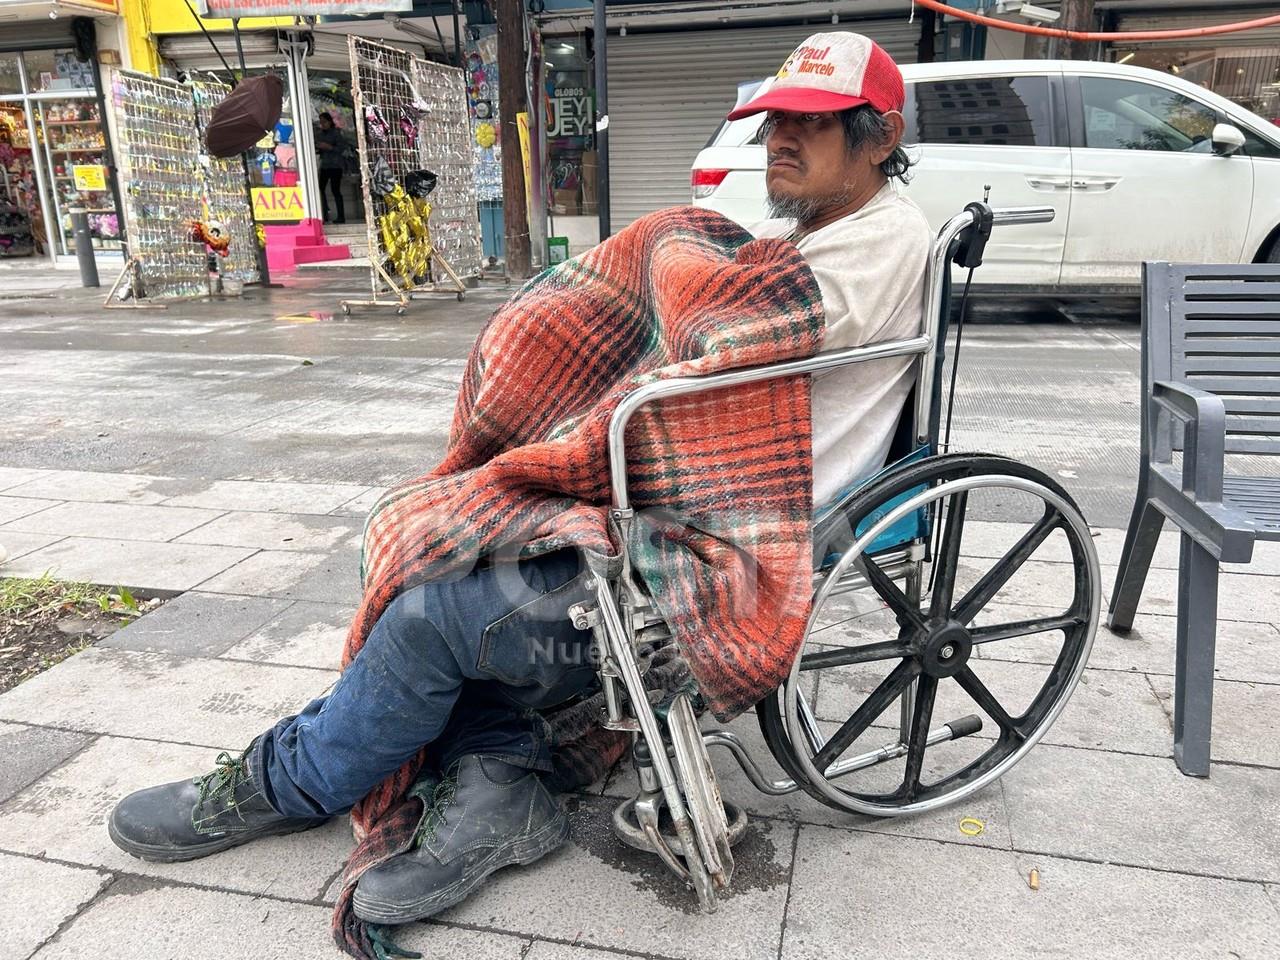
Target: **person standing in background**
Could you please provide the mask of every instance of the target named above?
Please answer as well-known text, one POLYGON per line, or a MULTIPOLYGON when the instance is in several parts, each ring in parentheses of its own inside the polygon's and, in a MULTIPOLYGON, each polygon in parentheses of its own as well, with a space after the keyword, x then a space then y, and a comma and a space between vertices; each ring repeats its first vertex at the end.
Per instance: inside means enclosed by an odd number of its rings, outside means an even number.
POLYGON ((332 193, 335 205, 336 219, 332 221, 341 224, 346 222, 342 185, 344 166, 345 140, 328 112, 321 112, 318 116, 318 124, 315 136, 315 141, 319 162, 319 182, 323 221, 331 222, 326 186, 332 193))

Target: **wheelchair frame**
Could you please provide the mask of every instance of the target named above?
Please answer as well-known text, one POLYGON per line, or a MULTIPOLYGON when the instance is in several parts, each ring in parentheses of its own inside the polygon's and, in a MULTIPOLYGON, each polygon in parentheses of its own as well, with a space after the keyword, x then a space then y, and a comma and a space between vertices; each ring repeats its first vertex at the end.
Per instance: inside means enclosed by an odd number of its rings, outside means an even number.
MULTIPOLYGON (((756 789, 777 796, 801 789, 834 807, 876 815, 895 815, 939 807, 982 788, 1012 767, 1056 719, 1084 669, 1099 614, 1100 574, 1088 527, 1064 490, 1029 467, 995 458, 970 459, 954 478, 956 459, 936 455, 940 379, 949 309, 949 270, 956 249, 979 234, 975 266, 991 226, 1049 222, 1055 213, 1045 206, 996 210, 978 202, 949 220, 938 232, 926 266, 924 333, 909 339, 822 353, 805 359, 649 383, 626 395, 612 416, 608 437, 612 497, 611 520, 620 534, 622 568, 616 578, 594 576, 594 599, 570 609, 576 627, 593 630, 600 655, 598 669, 605 700, 604 727, 631 732, 641 792, 614 810, 614 830, 625 843, 654 853, 696 892, 703 911, 715 910, 718 892, 728 888, 733 868, 732 846, 746 829, 744 811, 723 801, 706 748, 712 745, 728 748, 756 789), (635 580, 625 543, 634 514, 628 494, 624 436, 630 417, 647 404, 675 396, 712 391, 779 377, 825 372, 854 363, 901 356, 917 356, 913 440, 933 455, 889 469, 867 485, 880 489, 926 477, 884 505, 890 509, 849 530, 854 540, 833 565, 819 565, 814 575, 815 597, 805 641, 826 598, 870 586, 887 599, 895 597, 885 580, 904 579, 908 601, 920 606, 929 552, 929 533, 876 554, 871 547, 895 522, 918 511, 937 509, 941 556, 957 563, 959 540, 968 490, 998 485, 1033 493, 1047 505, 1044 517, 1010 554, 1018 567, 1055 528, 1071 537, 1077 593, 1067 616, 1011 625, 1063 629, 1072 649, 1069 667, 1029 733, 1000 726, 998 745, 1008 739, 1009 752, 954 789, 928 797, 919 772, 926 746, 979 732, 983 722, 973 715, 934 729, 929 726, 936 679, 962 669, 980 628, 962 629, 952 621, 916 642, 915 655, 930 658, 931 669, 907 671, 872 695, 880 715, 894 699, 901 699, 899 743, 846 759, 826 744, 797 684, 806 659, 802 647, 787 682, 757 708, 768 745, 789 779, 772 779, 761 770, 734 732, 700 729, 688 698, 679 694, 661 719, 645 695, 638 648, 665 629, 657 610, 635 580), (836 778, 904 755, 915 768, 915 794, 862 795, 832 785, 836 778), (946 533, 942 533, 942 500, 951 496, 946 533), (927 707, 915 694, 931 682, 927 707), (872 555, 876 561, 856 572, 855 563, 872 555), (808 742, 814 757, 795 745, 808 742), (959 522, 952 521, 959 496, 959 522)), ((951 582, 936 588, 930 601, 934 616, 951 611, 951 582)), ((895 610, 905 635, 913 622, 909 610, 895 610)), ((843 496, 836 509, 857 501, 864 487, 843 496)))

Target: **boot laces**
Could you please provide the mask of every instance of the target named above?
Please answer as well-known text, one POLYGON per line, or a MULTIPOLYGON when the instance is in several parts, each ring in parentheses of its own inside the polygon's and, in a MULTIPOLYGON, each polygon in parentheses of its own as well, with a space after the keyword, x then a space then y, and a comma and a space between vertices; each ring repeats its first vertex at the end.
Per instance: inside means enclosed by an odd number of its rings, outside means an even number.
POLYGON ((439 827, 447 823, 446 810, 453 802, 458 786, 456 771, 440 782, 433 793, 431 805, 426 811, 415 832, 414 841, 415 845, 420 845, 429 838, 434 838, 439 827))
POLYGON ((200 790, 197 807, 202 807, 208 802, 212 802, 215 807, 221 805, 234 810, 239 814, 235 793, 237 787, 248 779, 249 775, 247 760, 249 749, 247 748, 237 758, 224 751, 217 756, 215 770, 209 774, 195 778, 200 790))

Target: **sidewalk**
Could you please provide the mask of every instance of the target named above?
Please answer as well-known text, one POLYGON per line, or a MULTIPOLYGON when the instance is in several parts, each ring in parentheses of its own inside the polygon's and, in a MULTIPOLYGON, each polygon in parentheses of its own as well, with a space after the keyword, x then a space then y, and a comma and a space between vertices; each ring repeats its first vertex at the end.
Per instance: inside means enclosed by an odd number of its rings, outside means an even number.
MULTIPOLYGON (((0 537, 12 557, 0 577, 44 573, 179 594, 157 611, 0 698, 0 887, 6 891, 0 950, 3 958, 334 958, 328 910, 351 837, 345 821, 187 864, 153 865, 125 856, 109 842, 103 822, 116 799, 136 788, 205 771, 218 749, 239 750, 260 730, 329 687, 355 601, 362 517, 383 487, 440 455, 455 382, 485 309, 459 314, 432 303, 404 322, 385 315, 293 325, 269 308, 160 321, 47 314, 0 320, 12 347, 0 361, 0 395, 12 417, 1 434, 0 537)), ((1100 629, 1088 671, 1066 712, 1024 763, 974 799, 934 814, 883 822, 836 813, 802 795, 769 798, 755 791, 728 756, 713 754, 725 794, 753 814, 729 896, 706 917, 656 859, 615 841, 607 817, 632 784, 628 770, 571 798, 573 842, 537 865, 500 872, 478 895, 430 923, 412 925, 401 942, 425 955, 528 960, 891 958, 1196 957, 1272 958, 1280 954, 1280 629, 1280 550, 1265 544, 1248 571, 1222 580, 1213 778, 1185 779, 1171 761, 1171 704, 1177 543, 1165 535, 1134 632, 1122 639, 1100 629), (977 838, 959 832, 964 816, 986 824, 977 838), (1041 874, 1039 892, 1025 881, 1032 866, 1041 874)), ((1130 328, 1007 327, 967 331, 956 448, 1004 451, 1059 475, 1094 524, 1109 596, 1136 462, 1137 332, 1130 328)), ((981 670, 1016 687, 1037 668, 1034 647, 1003 647, 981 670)), ((1010 613, 1035 608, 1040 590, 1068 567, 1045 559, 1028 570, 1027 584, 1001 598, 1010 613)), ((980 556, 1011 528, 996 516, 969 530, 980 556)), ((730 725, 776 778, 752 715, 730 725)))

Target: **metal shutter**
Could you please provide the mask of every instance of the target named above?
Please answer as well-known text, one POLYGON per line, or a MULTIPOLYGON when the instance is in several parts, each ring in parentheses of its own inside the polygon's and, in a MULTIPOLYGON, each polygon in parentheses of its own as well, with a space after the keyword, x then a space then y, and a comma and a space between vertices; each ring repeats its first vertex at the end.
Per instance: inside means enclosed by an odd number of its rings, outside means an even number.
MULTIPOLYGON (((157 39, 159 55, 182 69, 195 70, 223 70, 223 63, 209 38, 202 33, 165 35, 157 39)), ((285 62, 286 58, 279 50, 276 31, 264 32, 241 31, 241 44, 246 60, 250 66, 285 62)), ((210 34, 226 62, 234 67, 238 65, 238 52, 233 34, 228 31, 210 34)))
MULTIPOLYGON (((608 49, 609 163, 611 226, 615 231, 654 209, 690 203, 690 170, 693 161, 734 104, 738 83, 771 75, 799 43, 814 33, 834 28, 811 24, 765 28, 610 36, 608 49)), ((880 43, 900 63, 915 63, 920 23, 910 24, 905 16, 897 19, 854 22, 838 28, 864 33, 880 43)))
MULTIPOLYGON (((1213 12, 1142 14, 1118 14, 1116 30, 1126 32, 1184 29, 1247 21, 1261 18, 1276 12, 1255 8, 1244 8, 1231 13, 1213 12)), ((1280 25, 1225 34, 1168 41, 1136 41, 1137 45, 1145 46, 1152 45, 1184 47, 1274 47, 1280 44, 1280 25)), ((1124 40, 1113 42, 1117 46, 1128 46, 1124 40)))

